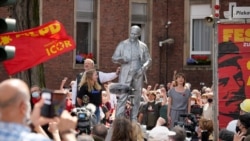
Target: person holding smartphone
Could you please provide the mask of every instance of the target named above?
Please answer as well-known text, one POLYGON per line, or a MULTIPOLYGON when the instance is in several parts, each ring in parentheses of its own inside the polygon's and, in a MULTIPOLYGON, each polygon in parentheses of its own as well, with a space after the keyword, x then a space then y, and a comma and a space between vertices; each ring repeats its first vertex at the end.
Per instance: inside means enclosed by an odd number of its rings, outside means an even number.
POLYGON ((87 101, 82 100, 84 99, 82 98, 87 95, 89 99, 89 101, 88 102, 94 104, 96 107, 95 115, 96 117, 96 123, 99 123, 100 121, 100 111, 99 107, 102 103, 102 88, 100 84, 98 82, 98 78, 97 71, 94 69, 90 69, 84 73, 79 85, 80 87, 80 89, 78 93, 77 94, 77 99, 78 105, 83 106, 85 105, 83 104, 89 104, 85 102, 87 101))
MULTIPOLYGON (((30 94, 30 90, 27 84, 22 80, 13 78, 14 79, 7 79, 1 82, 0 85, 0 140, 3 141, 8 141, 12 140, 29 141, 35 140, 38 141, 51 141, 51 139, 40 134, 32 133, 30 128, 29 125, 30 125, 29 121, 31 120, 31 108, 30 99, 31 99, 30 94)), ((36 120, 32 120, 34 128, 38 127, 42 124, 37 121, 40 116, 40 115, 36 117, 38 118, 32 118, 36 120)), ((36 109, 36 106, 33 107, 36 109)), ((38 113, 40 114, 40 110, 38 113)), ((51 121, 53 121, 52 118, 51 121)))
POLYGON ((245 113, 247 114, 240 115, 238 121, 236 128, 236 132, 238 133, 235 133, 234 137, 234 141, 243 141, 243 140, 246 136, 250 136, 250 113, 245 113))

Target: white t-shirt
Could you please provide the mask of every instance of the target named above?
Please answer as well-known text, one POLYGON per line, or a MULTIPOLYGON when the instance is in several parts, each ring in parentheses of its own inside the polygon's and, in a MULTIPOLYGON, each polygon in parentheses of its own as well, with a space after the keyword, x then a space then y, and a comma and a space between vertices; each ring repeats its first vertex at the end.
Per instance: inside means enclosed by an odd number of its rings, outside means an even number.
POLYGON ((72 91, 72 104, 75 105, 76 103, 76 99, 75 101, 77 94, 77 85, 76 87, 77 83, 76 81, 71 85, 72 91))
POLYGON ((236 133, 236 129, 237 123, 238 120, 233 120, 229 122, 226 128, 226 129, 235 133, 236 133))
POLYGON ((110 101, 109 101, 111 105, 111 108, 114 109, 117 104, 117 99, 115 94, 110 93, 110 101))

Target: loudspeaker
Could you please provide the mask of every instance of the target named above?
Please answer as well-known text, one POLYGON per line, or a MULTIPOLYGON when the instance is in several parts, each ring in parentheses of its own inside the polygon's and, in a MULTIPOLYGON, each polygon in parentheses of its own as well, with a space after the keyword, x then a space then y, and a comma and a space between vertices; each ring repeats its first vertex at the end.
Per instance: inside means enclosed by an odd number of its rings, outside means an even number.
POLYGON ((210 26, 213 25, 214 21, 213 15, 212 15, 205 17, 204 20, 206 24, 210 26))

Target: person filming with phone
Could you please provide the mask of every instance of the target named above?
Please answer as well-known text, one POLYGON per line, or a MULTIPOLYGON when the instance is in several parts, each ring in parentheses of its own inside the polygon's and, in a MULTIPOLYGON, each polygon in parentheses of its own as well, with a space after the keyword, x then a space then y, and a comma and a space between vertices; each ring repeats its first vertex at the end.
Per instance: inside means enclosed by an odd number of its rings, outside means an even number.
POLYGON ((45 135, 31 131, 31 127, 35 128, 42 125, 47 124, 50 122, 58 122, 58 130, 61 138, 66 141, 76 141, 75 135, 68 132, 72 129, 75 129, 77 118, 72 116, 65 110, 61 116, 50 118, 45 117, 41 116, 41 111, 45 101, 43 98, 34 105, 34 109, 31 115, 30 92, 29 87, 23 80, 17 79, 7 79, 0 83, 0 141, 12 141, 16 140, 21 141, 51 141, 51 139, 45 135))

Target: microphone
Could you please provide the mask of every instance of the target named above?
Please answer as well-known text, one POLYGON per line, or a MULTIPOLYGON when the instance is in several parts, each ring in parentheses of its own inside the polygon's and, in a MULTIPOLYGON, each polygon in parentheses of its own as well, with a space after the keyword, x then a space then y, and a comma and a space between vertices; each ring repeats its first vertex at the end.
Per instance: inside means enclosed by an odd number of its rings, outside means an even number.
POLYGON ((226 129, 221 129, 219 132, 219 139, 226 141, 233 141, 234 137, 234 132, 230 131, 226 129))
POLYGON ((86 106, 86 109, 90 111, 90 112, 92 116, 95 112, 97 108, 100 108, 98 107, 97 107, 93 104, 92 103, 88 103, 86 106))
POLYGON ((127 85, 119 83, 113 83, 109 85, 109 91, 113 94, 119 95, 124 94, 129 94, 129 95, 134 91, 136 90, 131 87, 127 85))

